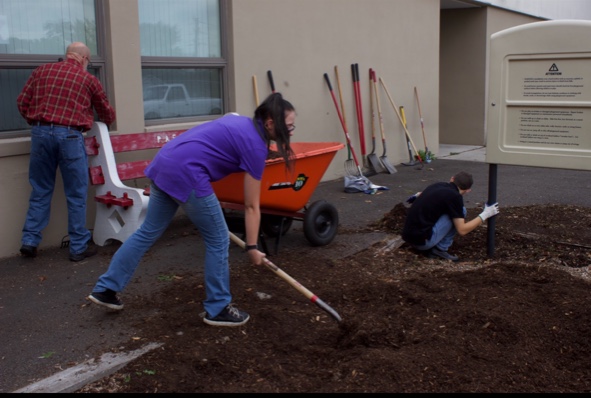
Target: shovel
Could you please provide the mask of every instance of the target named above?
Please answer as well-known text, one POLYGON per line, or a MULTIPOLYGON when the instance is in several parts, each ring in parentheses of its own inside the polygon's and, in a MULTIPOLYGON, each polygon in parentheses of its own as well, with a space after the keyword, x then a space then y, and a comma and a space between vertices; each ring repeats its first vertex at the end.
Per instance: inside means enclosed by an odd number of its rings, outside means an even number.
POLYGON ((417 103, 420 121, 422 132, 425 149, 425 160, 428 164, 430 161, 430 153, 427 146, 427 143, 425 135, 424 126, 424 120, 421 111, 420 103, 417 88, 415 85, 414 89, 417 103))
MULTIPOLYGON (((367 162, 367 158, 365 145, 364 126, 362 105, 362 101, 360 89, 360 80, 358 64, 351 64, 351 68, 356 108, 357 120, 361 153, 362 166, 366 166, 367 162)), ((369 168, 364 171, 368 175, 373 175, 377 174, 376 170, 371 169, 371 163, 369 168)))
POLYGON ((420 169, 423 169, 424 165, 421 158, 419 153, 416 148, 408 130, 405 123, 400 114, 384 82, 380 76, 380 82, 391 104, 393 109, 397 116, 405 132, 408 141, 412 146, 419 161, 421 165, 420 169))
MULTIPOLYGON (((405 163, 401 163, 406 166, 412 166, 416 165, 416 161, 414 159, 411 148, 411 144, 409 140, 408 136, 405 136, 406 140, 409 158, 409 161, 405 163)), ((400 114, 404 128, 407 128, 407 123, 403 106, 400 106, 399 109, 400 114)))
POLYGON ((372 148, 371 152, 367 156, 368 161, 372 168, 376 173, 383 172, 385 171, 384 167, 380 161, 375 153, 375 146, 376 141, 375 134, 375 118, 374 95, 373 90, 374 92, 375 88, 374 84, 372 84, 375 74, 372 68, 369 69, 370 81, 370 99, 371 121, 371 134, 372 148))
MULTIPOLYGON (((297 281, 266 258, 263 258, 263 264, 272 271, 287 282, 293 287, 309 299, 310 301, 318 306, 339 322, 343 321, 338 313, 327 304, 309 290, 303 286, 297 281)), ((245 242, 243 241, 231 232, 230 235, 231 240, 243 249, 246 247, 245 242)))
POLYGON ((373 71, 372 82, 374 89, 374 93, 376 101, 378 111, 378 115, 380 128, 381 136, 383 151, 382 156, 379 158, 382 164, 388 173, 393 174, 397 172, 397 169, 391 164, 386 155, 386 142, 383 123, 383 119, 381 109, 378 90, 377 89, 377 84, 375 71, 373 71))

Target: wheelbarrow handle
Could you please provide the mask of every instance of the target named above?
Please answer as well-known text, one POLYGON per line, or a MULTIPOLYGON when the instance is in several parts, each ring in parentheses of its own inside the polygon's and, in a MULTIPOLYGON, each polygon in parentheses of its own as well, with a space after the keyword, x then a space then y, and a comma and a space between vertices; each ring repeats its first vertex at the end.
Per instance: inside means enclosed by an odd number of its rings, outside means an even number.
MULTIPOLYGON (((316 295, 302 285, 296 280, 266 258, 264 258, 263 262, 265 266, 287 282, 293 287, 305 296, 312 302, 331 315, 336 320, 341 323, 342 319, 338 313, 316 295)), ((243 241, 230 231, 230 239, 239 246, 244 249, 246 245, 244 241, 243 241)))

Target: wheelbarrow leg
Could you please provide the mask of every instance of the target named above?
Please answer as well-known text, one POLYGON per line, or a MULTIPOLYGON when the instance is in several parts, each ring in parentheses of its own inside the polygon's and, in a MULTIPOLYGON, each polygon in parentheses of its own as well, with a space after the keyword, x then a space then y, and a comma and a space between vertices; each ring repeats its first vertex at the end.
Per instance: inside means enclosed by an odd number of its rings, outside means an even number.
POLYGON ((259 229, 259 236, 258 241, 263 252, 269 256, 269 251, 264 234, 262 230, 263 229, 259 229))
MULTIPOLYGON (((274 250, 275 255, 277 255, 279 247, 280 239, 283 234, 280 232, 281 233, 277 234, 275 241, 275 252, 274 250)), ((280 226, 279 231, 283 231, 283 229, 285 225, 286 217, 281 217, 280 226)))

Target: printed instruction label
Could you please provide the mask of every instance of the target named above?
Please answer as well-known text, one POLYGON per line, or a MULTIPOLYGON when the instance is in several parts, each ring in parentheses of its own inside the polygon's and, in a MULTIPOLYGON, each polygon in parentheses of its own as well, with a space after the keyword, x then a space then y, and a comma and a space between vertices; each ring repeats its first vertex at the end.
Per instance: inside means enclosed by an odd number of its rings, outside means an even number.
POLYGON ((543 147, 548 146, 556 148, 591 148, 591 133, 584 127, 589 125, 591 118, 591 110, 584 108, 570 108, 510 107, 508 111, 508 124, 517 128, 511 130, 517 133, 508 136, 507 145, 543 147))
POLYGON ((508 133, 505 137, 505 144, 509 146, 556 149, 591 149, 591 111, 586 102, 591 100, 591 79, 586 78, 591 60, 587 58, 575 59, 562 59, 544 59, 510 60, 509 65, 509 74, 507 118, 508 133), (565 104, 571 104, 576 106, 563 107, 565 104), (580 108, 575 105, 581 103, 580 108))

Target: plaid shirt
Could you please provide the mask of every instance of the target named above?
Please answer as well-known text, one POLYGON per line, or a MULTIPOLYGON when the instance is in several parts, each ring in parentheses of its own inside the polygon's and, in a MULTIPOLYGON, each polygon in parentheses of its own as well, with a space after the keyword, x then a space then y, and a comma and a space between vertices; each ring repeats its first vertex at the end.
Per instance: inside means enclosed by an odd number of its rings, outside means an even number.
POLYGON ((97 113, 99 120, 109 125, 115 121, 115 111, 110 105, 107 97, 99 80, 84 69, 75 60, 67 59, 65 61, 45 64, 35 69, 29 78, 17 99, 17 104, 20 114, 31 124, 38 121, 81 128, 85 131, 90 130, 94 121, 93 107, 97 113))

